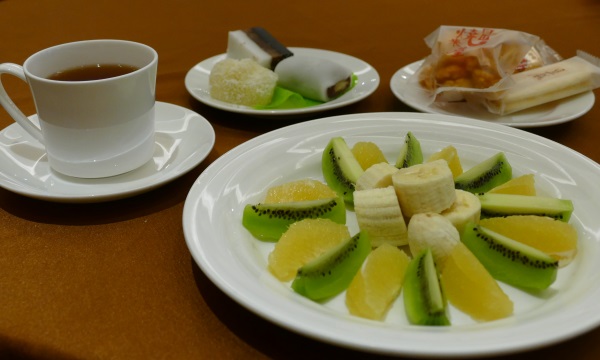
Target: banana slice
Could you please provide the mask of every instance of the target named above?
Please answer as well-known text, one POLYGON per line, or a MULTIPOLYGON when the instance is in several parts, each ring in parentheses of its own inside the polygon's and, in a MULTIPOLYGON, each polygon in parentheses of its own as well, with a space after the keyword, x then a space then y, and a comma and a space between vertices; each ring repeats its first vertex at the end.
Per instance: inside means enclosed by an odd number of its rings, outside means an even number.
POLYGON ((441 212, 442 215, 449 219, 451 223, 455 226, 459 233, 461 233, 468 222, 473 222, 478 223, 480 219, 481 209, 481 203, 476 195, 467 191, 456 189, 456 199, 450 208, 441 212))
POLYGON ((431 248, 432 253, 439 271, 442 269, 447 257, 450 253, 455 245, 460 242, 460 236, 457 230, 451 222, 445 217, 437 213, 421 213, 413 216, 408 223, 407 229, 408 245, 413 256, 418 253, 427 248, 431 248))
POLYGON ((414 214, 430 212, 439 213, 449 208, 454 202, 456 198, 453 176, 447 162, 442 159, 416 165, 407 168, 399 169, 399 171, 392 175, 392 182, 396 192, 404 216, 411 218, 414 214))
POLYGON ((369 235, 372 247, 377 247, 383 243, 387 243, 391 245, 400 246, 407 244, 407 228, 393 187, 389 186, 384 188, 379 188, 360 190, 354 191, 354 208, 358 224, 361 231, 366 231, 369 235))
POLYGON ((367 169, 365 171, 357 180, 355 186, 355 190, 360 190, 378 188, 383 188, 392 185, 392 181, 391 176, 395 173, 399 171, 399 169, 392 165, 388 163, 383 162, 383 163, 374 164, 367 169))

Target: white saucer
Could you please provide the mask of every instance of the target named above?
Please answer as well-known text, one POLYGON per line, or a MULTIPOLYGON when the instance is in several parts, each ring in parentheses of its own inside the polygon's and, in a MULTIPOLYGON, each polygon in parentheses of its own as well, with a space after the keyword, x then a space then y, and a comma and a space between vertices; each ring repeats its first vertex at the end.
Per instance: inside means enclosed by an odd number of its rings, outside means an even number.
POLYGON ((595 101, 595 94, 591 91, 511 114, 503 116, 493 114, 482 108, 473 107, 464 102, 446 103, 434 103, 429 105, 425 99, 412 99, 406 96, 404 91, 409 85, 408 79, 418 70, 423 60, 408 65, 397 71, 392 77, 390 83, 391 90, 397 98, 413 108, 423 112, 437 114, 454 115, 492 122, 519 128, 540 127, 554 125, 570 121, 582 116, 591 109, 595 101))
MULTIPOLYGON (((136 195, 150 190, 175 179, 189 171, 203 161, 213 148, 215 141, 215 133, 210 123, 200 115, 185 108, 166 103, 156 102, 156 146, 153 159, 141 167, 125 174, 101 179, 83 179, 65 176, 54 171, 49 167, 44 147, 15 123, 0 131, 0 186, 10 191, 30 197, 49 201, 78 203, 107 201, 136 195)), ((37 115, 32 115, 31 120, 37 123, 37 115)))
POLYGON ((324 58, 337 62, 351 69, 358 79, 357 83, 350 91, 331 101, 311 107, 294 109, 270 109, 260 110, 245 106, 233 104, 213 99, 210 95, 209 76, 214 64, 224 59, 227 54, 221 54, 207 59, 199 63, 189 70, 185 78, 185 85, 189 93, 200 102, 215 108, 227 111, 262 117, 282 117, 320 112, 346 106, 359 101, 371 95, 379 87, 380 80, 378 72, 369 64, 357 58, 344 54, 326 50, 289 47, 290 51, 299 55, 324 58))

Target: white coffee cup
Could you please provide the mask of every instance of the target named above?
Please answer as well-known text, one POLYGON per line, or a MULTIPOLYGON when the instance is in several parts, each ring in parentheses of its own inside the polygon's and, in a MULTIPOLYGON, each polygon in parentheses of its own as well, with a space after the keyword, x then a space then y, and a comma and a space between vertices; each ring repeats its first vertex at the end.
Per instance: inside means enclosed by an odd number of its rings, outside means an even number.
POLYGON ((97 178, 118 175, 140 167, 152 158, 154 151, 154 115, 155 91, 158 56, 155 50, 143 44, 119 40, 90 40, 57 45, 33 54, 21 66, 9 63, 0 64, 0 74, 11 74, 28 83, 32 93, 39 122, 39 128, 13 103, 0 82, 0 103, 20 126, 44 145, 51 169, 66 175, 84 178, 97 178), (51 80, 50 75, 79 66, 117 64, 136 67, 135 71, 122 75, 97 80, 77 81, 51 80))

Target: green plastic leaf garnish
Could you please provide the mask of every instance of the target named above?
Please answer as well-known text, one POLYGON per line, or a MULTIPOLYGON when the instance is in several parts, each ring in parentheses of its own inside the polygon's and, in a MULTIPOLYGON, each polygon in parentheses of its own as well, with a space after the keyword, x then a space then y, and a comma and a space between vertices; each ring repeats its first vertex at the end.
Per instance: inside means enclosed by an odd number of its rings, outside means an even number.
MULTIPOLYGON (((306 98, 297 93, 278 86, 276 86, 273 97, 270 103, 266 105, 256 106, 253 108, 260 110, 287 109, 304 108, 322 104, 323 102, 306 98)), ((346 92, 353 88, 356 84, 358 80, 356 75, 352 74, 352 83, 350 87, 346 92)))

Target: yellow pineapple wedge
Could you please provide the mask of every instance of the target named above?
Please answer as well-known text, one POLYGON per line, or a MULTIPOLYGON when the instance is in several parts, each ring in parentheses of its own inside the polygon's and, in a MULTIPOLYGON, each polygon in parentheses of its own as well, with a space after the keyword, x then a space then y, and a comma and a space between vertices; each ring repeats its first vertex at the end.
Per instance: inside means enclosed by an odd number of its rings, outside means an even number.
POLYGON ((371 142, 364 141, 362 142, 357 142, 351 150, 354 156, 364 171, 373 165, 378 163, 387 162, 387 160, 384 155, 380 149, 375 143, 371 142))
POLYGON ((442 159, 446 160, 452 172, 454 178, 463 173, 462 165, 457 151, 455 147, 450 145, 433 154, 425 161, 429 162, 437 160, 442 159))
POLYGON ((263 203, 282 203, 323 199, 330 198, 334 198, 338 195, 329 186, 319 180, 311 179, 302 179, 278 185, 272 187, 267 190, 267 194, 263 203))
POLYGON ((512 179, 488 191, 490 193, 513 194, 520 195, 524 195, 535 196, 537 192, 536 193, 534 174, 525 174, 520 176, 519 176, 512 179))
POLYGON ((284 282, 292 280, 296 275, 298 269, 323 253, 351 237, 348 229, 346 225, 336 223, 328 219, 305 219, 294 223, 283 234, 268 257, 268 269, 275 277, 284 282))
POLYGON ((480 225, 515 240, 533 247, 549 255, 559 261, 559 266, 563 267, 569 264, 575 256, 577 252, 577 244, 578 238, 577 231, 572 224, 546 217, 531 215, 514 215, 514 216, 491 218, 480 220, 480 225))
POLYGON ((455 307, 477 321, 490 321, 507 317, 513 314, 513 303, 500 287, 496 281, 479 261, 463 243, 458 243, 451 251, 440 274, 441 283, 448 301, 455 307))
POLYGON ((376 320, 382 320, 387 313, 393 302, 400 293, 403 282, 406 269, 410 260, 406 253, 393 245, 383 244, 372 251, 365 261, 362 268, 355 276, 346 292, 346 304, 351 314, 365 318, 376 320))

